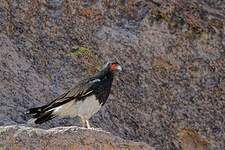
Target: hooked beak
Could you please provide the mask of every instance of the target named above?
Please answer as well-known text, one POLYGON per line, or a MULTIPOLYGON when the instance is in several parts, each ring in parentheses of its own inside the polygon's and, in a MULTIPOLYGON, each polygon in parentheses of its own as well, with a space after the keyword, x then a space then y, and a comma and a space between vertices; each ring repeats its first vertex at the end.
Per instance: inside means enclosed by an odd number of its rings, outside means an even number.
POLYGON ((123 70, 121 66, 119 65, 118 64, 117 69, 120 73, 122 70, 123 70))

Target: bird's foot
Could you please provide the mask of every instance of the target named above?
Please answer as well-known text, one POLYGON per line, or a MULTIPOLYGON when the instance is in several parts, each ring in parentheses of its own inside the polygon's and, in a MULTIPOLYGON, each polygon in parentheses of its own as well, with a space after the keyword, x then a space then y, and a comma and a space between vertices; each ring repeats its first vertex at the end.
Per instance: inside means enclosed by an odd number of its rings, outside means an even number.
POLYGON ((88 129, 98 131, 105 131, 101 128, 98 128, 90 127, 86 129, 88 129))
POLYGON ((101 128, 97 128, 91 127, 88 120, 85 120, 85 127, 88 129, 98 131, 102 131, 107 132, 105 131, 101 128))

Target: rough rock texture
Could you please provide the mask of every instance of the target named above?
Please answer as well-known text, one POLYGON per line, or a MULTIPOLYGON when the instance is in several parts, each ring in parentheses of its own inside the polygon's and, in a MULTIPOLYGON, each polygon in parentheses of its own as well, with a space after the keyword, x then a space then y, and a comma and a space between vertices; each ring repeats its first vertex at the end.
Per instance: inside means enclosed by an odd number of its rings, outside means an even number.
POLYGON ((62 127, 54 128, 47 130, 32 128, 21 126, 9 126, 5 127, 0 127, 0 149, 7 150, 50 150, 48 149, 57 150, 113 150, 117 149, 126 150, 154 150, 146 144, 139 142, 134 142, 121 139, 103 131, 98 131, 79 128, 73 127, 62 127))
MULTIPOLYGON (((68 89, 79 80, 94 72, 101 63, 109 59, 115 59, 123 64, 125 71, 114 81, 112 93, 105 107, 92 118, 92 125, 101 128, 125 139, 145 142, 158 149, 189 149, 190 142, 197 149, 213 149, 218 150, 225 149, 225 38, 225 2, 220 0, 100 0, 16 0, 0 0, 0 115, 0 125, 23 124, 29 119, 22 114, 28 108, 45 104, 68 89)), ((73 119, 55 119, 40 126, 40 128, 47 128, 80 124, 73 119)))

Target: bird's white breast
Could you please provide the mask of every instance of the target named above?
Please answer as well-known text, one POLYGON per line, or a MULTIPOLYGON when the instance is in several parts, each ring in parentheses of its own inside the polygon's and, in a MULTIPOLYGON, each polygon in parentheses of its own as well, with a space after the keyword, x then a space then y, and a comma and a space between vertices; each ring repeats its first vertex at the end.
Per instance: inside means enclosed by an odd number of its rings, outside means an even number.
POLYGON ((87 119, 88 119, 94 114, 100 110, 101 106, 99 103, 99 101, 97 100, 95 95, 93 95, 86 98, 86 99, 82 101, 78 101, 75 105, 75 109, 77 110, 77 114, 80 116, 82 116, 87 119))
POLYGON ((56 108, 55 107, 54 113, 62 117, 73 117, 78 116, 76 115, 86 118, 84 119, 88 119, 94 114, 100 110, 101 106, 96 98, 96 96, 94 95, 87 97, 83 100, 75 102, 73 101, 67 103, 63 105, 56 108))

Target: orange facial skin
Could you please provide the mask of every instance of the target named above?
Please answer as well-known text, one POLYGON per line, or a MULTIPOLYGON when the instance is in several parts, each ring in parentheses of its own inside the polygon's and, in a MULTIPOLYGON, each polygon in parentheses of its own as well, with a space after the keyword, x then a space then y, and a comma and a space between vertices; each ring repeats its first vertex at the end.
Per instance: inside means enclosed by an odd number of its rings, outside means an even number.
POLYGON ((116 71, 117 70, 119 65, 114 63, 112 64, 111 65, 111 71, 116 71))

